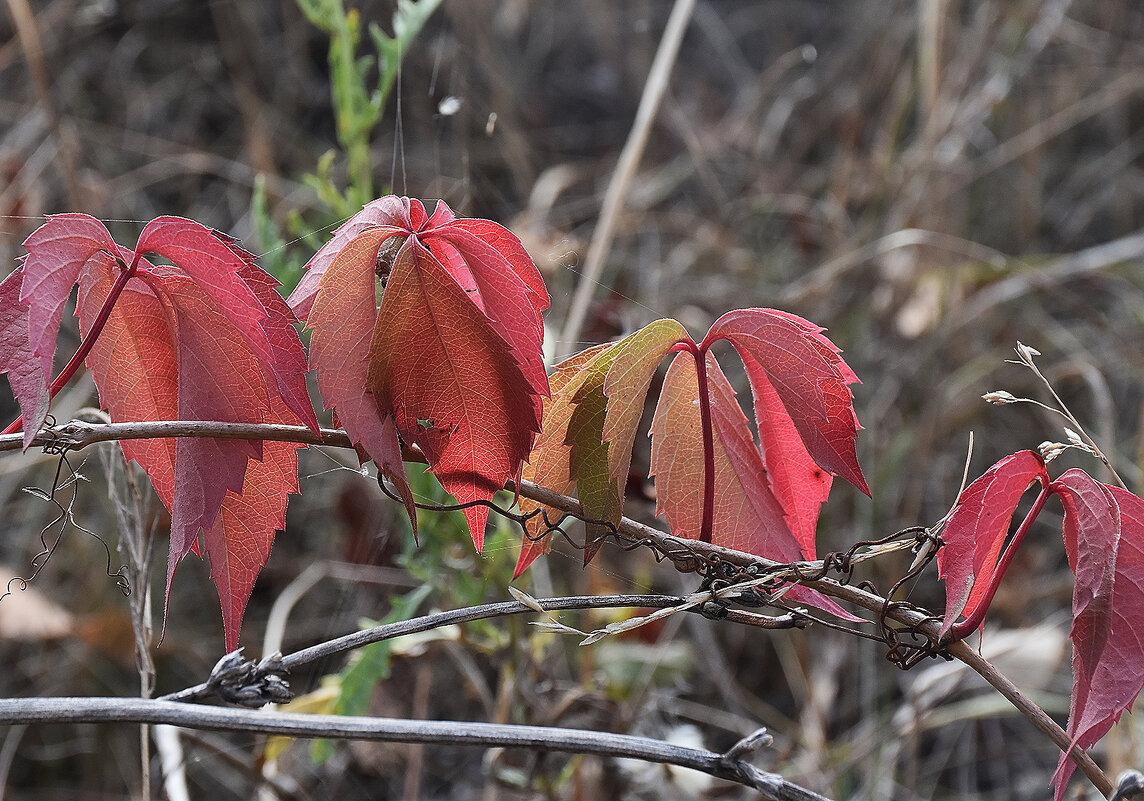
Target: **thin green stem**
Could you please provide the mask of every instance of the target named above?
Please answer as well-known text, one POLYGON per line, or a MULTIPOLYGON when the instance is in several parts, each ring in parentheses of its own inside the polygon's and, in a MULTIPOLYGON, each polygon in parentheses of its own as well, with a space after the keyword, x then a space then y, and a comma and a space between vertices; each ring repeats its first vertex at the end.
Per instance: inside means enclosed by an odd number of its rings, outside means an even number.
MULTIPOLYGON (((109 318, 115 304, 127 283, 137 272, 138 255, 129 267, 119 260, 121 270, 106 298, 91 328, 83 339, 75 354, 49 387, 49 397, 54 399, 57 394, 74 376, 90 352, 109 318)), ((20 416, 0 433, 9 434, 23 430, 23 415, 20 416)))
POLYGON ((1053 495, 1047 473, 1043 472, 1038 478, 1040 485, 1040 490, 1031 508, 1010 541, 990 578, 990 582, 986 592, 966 619, 955 624, 951 630, 952 640, 959 640, 969 636, 979 628, 1003 577, 1012 561, 1017 550, 1037 517, 1043 509, 1046 502, 1053 495))

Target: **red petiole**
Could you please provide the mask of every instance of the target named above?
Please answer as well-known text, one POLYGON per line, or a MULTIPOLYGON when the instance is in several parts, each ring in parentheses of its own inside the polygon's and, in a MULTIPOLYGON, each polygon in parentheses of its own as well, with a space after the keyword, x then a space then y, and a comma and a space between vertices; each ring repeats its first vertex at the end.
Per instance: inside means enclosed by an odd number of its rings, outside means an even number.
POLYGON ((715 474, 713 434, 708 381, 706 369, 706 355, 708 348, 706 343, 699 345, 690 340, 682 340, 673 347, 673 352, 681 352, 685 350, 693 354, 696 362, 698 394, 703 443, 704 471, 700 541, 710 543, 712 538, 715 498, 715 474))

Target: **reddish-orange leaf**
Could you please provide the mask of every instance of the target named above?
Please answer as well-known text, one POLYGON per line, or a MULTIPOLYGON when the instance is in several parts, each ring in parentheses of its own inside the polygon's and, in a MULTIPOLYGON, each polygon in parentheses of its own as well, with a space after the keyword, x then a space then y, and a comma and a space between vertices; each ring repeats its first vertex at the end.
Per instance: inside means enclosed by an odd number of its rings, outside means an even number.
POLYGON ((370 367, 369 348, 377 321, 376 282, 374 267, 381 244, 396 234, 398 229, 375 226, 344 243, 335 256, 322 262, 321 279, 313 297, 306 301, 309 307, 307 326, 311 332, 309 355, 310 366, 316 370, 318 382, 326 408, 335 408, 338 421, 345 429, 352 442, 374 461, 379 471, 393 482, 400 492, 416 534, 416 508, 405 474, 397 432, 392 416, 383 414, 367 381, 370 367))
MULTIPOLYGON (((715 482, 717 493, 711 543, 786 562, 801 559, 800 547, 785 522, 783 511, 767 486, 763 462, 732 389, 713 356, 708 353, 707 366, 714 438, 715 482)), ((695 358, 690 352, 677 353, 668 370, 652 424, 651 474, 656 478, 657 512, 663 514, 676 537, 699 538, 702 519, 704 457, 695 358)))
MULTIPOLYGON (((311 261, 309 271, 289 300, 313 331, 310 356, 326 404, 333 407, 350 434, 392 479, 398 473, 397 436, 422 448, 442 485, 463 503, 487 500, 511 478, 518 477, 539 426, 543 399, 549 392, 541 354, 542 325, 540 314, 549 301, 538 274, 523 248, 507 230, 488 221, 459 221, 442 202, 430 217, 418 200, 383 197, 352 218, 311 261), (374 274, 387 277, 380 309, 375 304, 374 274), (379 253, 382 243, 396 235, 404 238, 396 252, 379 253)), ((488 509, 476 504, 465 512, 476 546, 480 548, 488 509)))
MULTIPOLYGON (((489 324, 487 318, 434 256, 413 237, 400 250, 387 285, 370 349, 369 385, 383 413, 391 414, 402 437, 420 446, 440 484, 462 504, 489 499, 511 478, 518 476, 540 426, 540 401, 507 343, 489 324)), ((464 509, 475 547, 481 549, 488 508, 477 504, 464 509)))
MULTIPOLYGON (((570 420, 575 410, 573 398, 578 390, 594 372, 585 370, 585 366, 594 362, 602 352, 614 346, 611 342, 585 350, 556 365, 549 378, 550 396, 543 401, 543 427, 535 442, 528 461, 524 466, 521 477, 566 495, 572 494, 576 486, 576 479, 571 467, 572 445, 568 440, 570 420)), ((524 540, 513 578, 519 577, 537 557, 550 551, 551 539, 538 515, 526 519, 524 540)), ((542 505, 521 495, 517 500, 521 513, 528 514, 542 505)), ((602 374, 598 381, 602 386, 602 374)))
MULTIPOLYGON (((235 422, 299 422, 274 392, 275 387, 239 334, 191 279, 169 270, 165 274, 141 273, 141 281, 126 288, 88 359, 101 394, 114 419, 196 419, 235 422)), ((296 491, 294 448, 277 446, 267 453, 262 443, 241 440, 187 439, 124 442, 125 455, 143 465, 172 514, 172 537, 168 565, 168 588, 177 563, 195 544, 201 530, 223 583, 218 586, 223 605, 228 645, 237 642, 241 613, 261 564, 250 561, 250 553, 268 553, 278 519, 283 519, 287 493, 296 491), (221 566, 236 561, 247 565, 243 580, 221 566), (240 547, 242 554, 225 556, 229 547, 240 547), (219 516, 225 505, 229 510, 224 521, 219 516), (259 465, 252 474, 247 465, 259 465)), ((80 301, 81 329, 86 331, 109 288, 111 276, 106 274, 83 282, 80 301)))
MULTIPOLYGON (((678 322, 660 319, 607 350, 611 364, 604 383, 605 403, 602 436, 607 446, 608 478, 613 482, 626 478, 637 427, 651 383, 662 358, 673 351, 708 354, 711 343, 728 338, 742 357, 752 384, 762 451, 714 359, 709 397, 714 448, 709 472, 705 463, 705 436, 697 373, 684 366, 688 357, 677 356, 658 404, 654 428, 658 501, 672 528, 682 536, 701 537, 709 533, 713 541, 777 559, 813 558, 815 526, 819 508, 829 492, 832 473, 840 473, 868 492, 855 456, 854 441, 858 426, 848 385, 858 380, 821 329, 789 313, 760 309, 749 309, 722 316, 698 347, 678 322), (714 530, 704 531, 704 506, 709 505, 714 530), (726 493, 725 481, 738 484, 738 491, 726 493), (770 537, 789 538, 784 546, 769 541, 770 537)), ((594 388, 591 378, 580 375, 567 383, 576 387, 574 402, 590 398, 594 388)), ((573 434, 573 414, 567 409, 551 424, 566 431, 566 442, 573 434)), ((592 373, 603 361, 602 355, 580 369, 592 373)), ((594 420, 583 403, 581 420, 594 420)))

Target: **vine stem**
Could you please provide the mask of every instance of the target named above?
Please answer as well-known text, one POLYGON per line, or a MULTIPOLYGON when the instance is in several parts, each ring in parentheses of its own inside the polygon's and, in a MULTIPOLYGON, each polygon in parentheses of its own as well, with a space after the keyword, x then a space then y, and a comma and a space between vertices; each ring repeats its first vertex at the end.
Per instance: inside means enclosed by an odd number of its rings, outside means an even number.
POLYGON ((1053 494, 1047 473, 1042 467, 1042 472, 1038 477, 1040 490, 1032 506, 1011 539, 990 578, 986 591, 968 618, 953 625, 950 631, 953 639, 960 640, 969 636, 982 625, 986 613, 1000 584, 1020 545, 1048 500, 1053 494))
MULTIPOLYGON (((650 608, 659 609, 679 607, 694 614, 700 611, 685 606, 687 599, 679 596, 618 594, 599 596, 578 596, 532 599, 536 606, 518 601, 504 601, 433 613, 407 620, 384 624, 356 631, 283 656, 280 664, 288 671, 378 642, 474 621, 534 612, 539 608, 550 611, 608 608, 650 608)), ((770 628, 790 628, 798 626, 795 614, 774 618, 729 609, 725 620, 770 628)), ((202 699, 215 693, 210 682, 205 682, 160 697, 160 700, 185 702, 202 699)))
MULTIPOLYGON (((275 440, 351 448, 352 444, 344 431, 323 429, 316 433, 302 426, 225 423, 210 421, 164 421, 143 423, 98 424, 79 422, 37 432, 31 444, 66 450, 77 450, 94 443, 112 440, 158 438, 178 436, 275 440)), ((1085 751, 1074 746, 1064 730, 963 639, 946 645, 944 650, 980 674, 1073 761, 1106 798, 1114 791, 1113 784, 1085 751)), ((940 635, 940 619, 924 610, 898 603, 892 604, 881 595, 828 579, 800 579, 801 584, 836 599, 848 602, 910 629, 936 643, 940 635)), ((764 570, 782 566, 773 560, 694 540, 686 540, 686 546, 695 557, 694 571, 704 559, 715 559, 744 568, 754 566, 764 570)), ((525 480, 505 487, 551 508, 574 515, 584 514, 579 500, 525 480)), ((678 551, 682 541, 652 527, 624 517, 616 528, 619 535, 630 540, 649 542, 665 552, 678 551)), ((0 435, 0 451, 20 450, 22 435, 0 435)), ((822 570, 822 562, 802 562, 789 565, 792 574, 822 570)), ((424 456, 412 448, 402 455, 409 461, 425 462, 424 456)), ((0 700, 0 721, 7 720, 4 705, 16 702, 0 700)))
POLYGON ((304 738, 329 738, 531 749, 541 751, 560 751, 612 757, 625 757, 686 767, 759 790, 765 797, 779 801, 802 799, 824 801, 824 797, 788 782, 777 774, 764 772, 738 759, 735 753, 722 754, 632 735, 553 727, 446 721, 426 721, 370 717, 297 714, 184 704, 170 701, 130 698, 78 698, 0 699, 0 724, 25 723, 98 723, 109 722, 163 724, 217 731, 252 732, 304 738))
MULTIPOLYGON (((49 390, 49 397, 54 398, 58 393, 74 376, 90 352, 106 324, 115 304, 127 283, 136 273, 139 260, 137 255, 129 267, 120 259, 116 258, 120 265, 120 272, 102 305, 91 328, 81 342, 75 354, 51 384, 49 390)), ((5 435, 21 431, 23 426, 23 415, 21 414, 8 426, 0 434, 5 435)))

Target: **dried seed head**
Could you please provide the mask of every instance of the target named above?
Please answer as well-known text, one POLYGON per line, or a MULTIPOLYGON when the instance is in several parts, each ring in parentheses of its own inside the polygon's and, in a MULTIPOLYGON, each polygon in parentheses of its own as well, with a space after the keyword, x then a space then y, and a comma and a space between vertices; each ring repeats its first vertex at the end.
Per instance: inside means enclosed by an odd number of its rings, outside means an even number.
POLYGON ((1068 440, 1071 445, 1089 452, 1091 449, 1078 433, 1067 427, 1063 427, 1068 440))
POLYGON ((1032 364, 1034 357, 1042 355, 1039 351, 1032 347, 1024 344, 1019 341, 1018 342, 1015 350, 1023 362, 1032 364))
POLYGON ((1070 447, 1070 446, 1063 443, 1049 441, 1045 441, 1040 444, 1037 449, 1046 465, 1050 462, 1070 447))
POLYGON ((1020 400, 1007 391, 1001 390, 985 393, 982 397, 986 402, 995 405, 1002 405, 1019 402, 1020 400))

